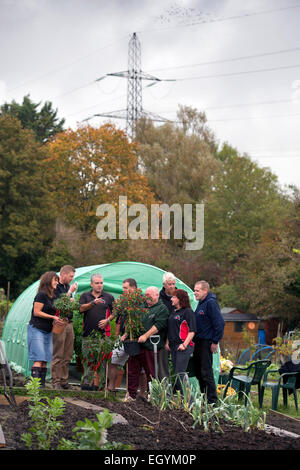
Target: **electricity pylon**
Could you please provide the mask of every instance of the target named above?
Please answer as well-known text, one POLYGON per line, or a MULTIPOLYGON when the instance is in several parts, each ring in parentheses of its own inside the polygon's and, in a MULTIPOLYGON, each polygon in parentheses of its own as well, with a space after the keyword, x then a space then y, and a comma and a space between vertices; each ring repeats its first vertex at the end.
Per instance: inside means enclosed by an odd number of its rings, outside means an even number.
POLYGON ((147 80, 151 82, 148 86, 152 86, 161 81, 175 81, 173 80, 163 80, 145 73, 141 69, 141 44, 135 32, 130 39, 128 50, 128 69, 129 70, 115 73, 110 73, 97 79, 96 81, 100 81, 108 76, 114 76, 123 78, 127 78, 127 109, 110 112, 96 114, 91 117, 97 116, 114 118, 119 119, 126 119, 126 131, 129 137, 134 138, 135 136, 136 124, 137 120, 144 116, 154 121, 163 122, 167 122, 168 120, 153 113, 143 110, 142 97, 142 80, 147 80))

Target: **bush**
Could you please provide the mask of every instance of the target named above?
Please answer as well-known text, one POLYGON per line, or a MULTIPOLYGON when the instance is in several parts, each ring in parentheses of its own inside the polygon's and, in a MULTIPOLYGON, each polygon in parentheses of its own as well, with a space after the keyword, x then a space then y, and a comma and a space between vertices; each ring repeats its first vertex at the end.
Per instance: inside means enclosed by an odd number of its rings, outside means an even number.
MULTIPOLYGON (((5 300, 0 300, 0 319, 5 318, 7 314, 7 301, 5 300)), ((13 304, 13 302, 9 302, 8 305, 8 311, 9 311, 13 304)))

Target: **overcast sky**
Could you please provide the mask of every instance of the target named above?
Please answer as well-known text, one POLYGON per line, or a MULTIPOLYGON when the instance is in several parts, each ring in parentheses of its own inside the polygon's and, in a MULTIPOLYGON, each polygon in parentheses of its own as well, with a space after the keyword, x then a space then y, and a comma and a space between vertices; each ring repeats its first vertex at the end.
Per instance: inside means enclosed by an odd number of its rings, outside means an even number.
MULTIPOLYGON (((160 0, 0 0, 0 102, 21 101, 28 93, 34 102, 51 100, 60 117, 66 118, 66 125, 74 128, 85 119, 95 114, 127 109, 127 79, 108 77, 96 83, 96 79, 107 74, 128 70, 128 42, 135 31, 142 48, 142 70, 161 79, 168 80, 147 88, 149 82, 143 81, 143 109, 174 121, 179 104, 188 105, 206 112, 208 123, 220 145, 226 141, 242 153, 247 153, 262 167, 269 167, 278 177, 281 185, 300 184, 300 0, 180 0, 176 1, 160 0)), ((88 122, 96 126, 105 122, 105 118, 94 117, 88 122)), ((125 121, 117 120, 116 125, 125 128, 125 121)))

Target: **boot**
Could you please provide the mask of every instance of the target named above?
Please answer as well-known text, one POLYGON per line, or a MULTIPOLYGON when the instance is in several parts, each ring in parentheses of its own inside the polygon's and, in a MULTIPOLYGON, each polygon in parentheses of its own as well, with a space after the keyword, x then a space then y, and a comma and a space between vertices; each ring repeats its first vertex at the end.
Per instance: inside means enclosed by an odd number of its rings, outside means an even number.
POLYGON ((41 383, 41 377, 40 372, 41 368, 39 367, 34 367, 34 365, 31 369, 31 376, 34 378, 39 378, 40 380, 40 385, 41 383))
POLYGON ((46 379, 47 369, 46 367, 42 367, 41 369, 40 367, 40 371, 41 387, 44 388, 45 388, 45 383, 46 379))

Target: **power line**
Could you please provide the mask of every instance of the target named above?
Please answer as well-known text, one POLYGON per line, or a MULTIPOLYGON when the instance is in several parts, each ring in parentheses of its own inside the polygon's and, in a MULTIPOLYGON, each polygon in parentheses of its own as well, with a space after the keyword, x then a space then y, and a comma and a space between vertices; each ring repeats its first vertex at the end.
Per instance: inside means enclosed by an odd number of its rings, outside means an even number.
POLYGON ((259 116, 248 117, 232 118, 210 119, 207 119, 207 122, 217 122, 236 121, 248 120, 265 119, 281 118, 292 117, 296 117, 300 116, 300 113, 296 113, 294 114, 279 115, 259 116))
MULTIPOLYGON (((222 74, 208 75, 196 77, 188 77, 173 79, 160 79, 144 73, 142 78, 148 80, 152 82, 146 87, 154 86, 153 85, 159 82, 173 82, 202 79, 223 77, 247 74, 269 72, 279 70, 296 68, 300 68, 300 65, 291 65, 289 66, 280 66, 272 68, 264 69, 260 69, 247 71, 233 72, 222 74)), ((85 84, 63 93, 49 99, 56 99, 92 85, 98 82, 103 79, 107 76, 127 77, 128 71, 113 73, 109 73, 104 76, 102 76, 95 80, 85 84)))
POLYGON ((271 56, 275 55, 288 53, 291 52, 295 52, 300 50, 300 47, 296 47, 294 48, 293 48, 282 50, 262 53, 254 54, 232 58, 225 59, 215 60, 193 64, 189 64, 170 67, 160 68, 150 70, 149 72, 171 70, 186 68, 191 68, 201 66, 211 65, 220 63, 224 63, 243 60, 251 59, 255 58, 271 56))
POLYGON ((194 23, 183 24, 172 26, 151 29, 142 31, 138 31, 139 34, 157 32, 155 31, 160 31, 172 29, 178 29, 176 28, 195 26, 201 24, 206 24, 234 20, 267 14, 293 9, 300 8, 299 4, 295 5, 292 5, 288 7, 285 7, 274 9, 258 11, 259 12, 248 13, 221 18, 202 20, 192 22, 194 23))
POLYGON ((86 59, 99 52, 105 49, 113 46, 124 40, 124 39, 128 37, 128 35, 124 36, 123 36, 116 41, 112 43, 102 47, 84 56, 82 56, 66 65, 63 66, 55 69, 53 69, 38 77, 34 79, 31 79, 16 86, 6 91, 9 93, 19 88, 23 87, 35 82, 43 79, 48 76, 59 72, 78 63, 79 62, 86 59))
POLYGON ((231 108, 235 108, 251 106, 264 105, 278 104, 287 103, 295 103, 295 101, 291 99, 280 99, 278 100, 271 100, 261 101, 249 103, 241 103, 229 105, 215 106, 209 106, 204 108, 204 111, 209 110, 214 110, 231 108))
POLYGON ((195 77, 189 77, 177 78, 173 80, 179 81, 183 81, 194 80, 203 79, 214 78, 225 77, 241 75, 249 74, 262 73, 275 71, 280 70, 286 70, 300 67, 300 64, 295 64, 297 65, 292 65, 273 67, 261 69, 252 70, 236 72, 232 72, 219 74, 206 75, 195 77))

